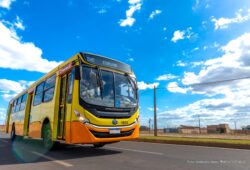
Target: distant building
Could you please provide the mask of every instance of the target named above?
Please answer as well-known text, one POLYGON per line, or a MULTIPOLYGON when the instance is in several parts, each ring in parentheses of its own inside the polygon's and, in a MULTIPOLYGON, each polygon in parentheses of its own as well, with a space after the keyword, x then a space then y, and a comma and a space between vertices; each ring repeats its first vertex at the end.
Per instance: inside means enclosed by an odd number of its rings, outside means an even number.
POLYGON ((242 130, 250 130, 250 125, 248 125, 244 127, 243 126, 242 130))
POLYGON ((164 128, 163 131, 165 133, 179 133, 178 128, 164 128))
POLYGON ((188 126, 182 125, 178 128, 179 132, 179 133, 188 134, 196 134, 203 133, 207 133, 207 129, 205 128, 201 128, 193 126, 188 126))
POLYGON ((208 125, 207 128, 207 132, 210 133, 218 134, 221 133, 230 133, 230 129, 228 124, 221 124, 217 125, 208 125))
POLYGON ((188 134, 198 134, 199 132, 199 127, 190 126, 182 125, 179 127, 179 133, 188 134))
POLYGON ((143 126, 140 126, 140 131, 149 131, 149 127, 145 126, 141 125, 143 126))

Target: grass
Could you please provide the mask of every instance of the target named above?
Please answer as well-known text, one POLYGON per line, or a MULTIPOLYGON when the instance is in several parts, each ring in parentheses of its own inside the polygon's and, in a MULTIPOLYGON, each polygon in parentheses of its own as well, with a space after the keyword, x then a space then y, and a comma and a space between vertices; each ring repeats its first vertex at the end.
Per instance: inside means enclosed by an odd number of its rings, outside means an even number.
POLYGON ((210 143, 225 144, 242 145, 250 145, 250 140, 234 139, 222 139, 206 138, 202 138, 178 137, 160 136, 156 137, 152 136, 141 136, 140 135, 139 140, 154 141, 168 142, 172 142, 195 143, 210 143))

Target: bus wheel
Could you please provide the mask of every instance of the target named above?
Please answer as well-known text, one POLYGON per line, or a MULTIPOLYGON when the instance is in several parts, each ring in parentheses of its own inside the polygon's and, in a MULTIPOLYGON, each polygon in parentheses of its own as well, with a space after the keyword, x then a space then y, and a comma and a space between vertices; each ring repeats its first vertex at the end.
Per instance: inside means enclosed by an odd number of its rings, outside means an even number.
POLYGON ((92 145, 95 147, 93 148, 100 148, 104 146, 106 144, 104 143, 96 143, 92 145))
POLYGON ((47 123, 45 125, 44 123, 42 130, 43 146, 47 149, 49 150, 50 149, 53 147, 52 135, 50 125, 51 124, 47 123))
POLYGON ((14 141, 16 137, 15 126, 13 124, 10 136, 12 143, 14 141))

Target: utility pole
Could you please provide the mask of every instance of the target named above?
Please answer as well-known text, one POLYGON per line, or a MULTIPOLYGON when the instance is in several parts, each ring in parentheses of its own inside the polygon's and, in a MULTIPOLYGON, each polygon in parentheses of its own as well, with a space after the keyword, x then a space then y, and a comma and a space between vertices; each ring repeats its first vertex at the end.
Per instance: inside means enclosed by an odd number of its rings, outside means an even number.
POLYGON ((235 131, 237 128, 236 121, 234 121, 235 131))
POLYGON ((151 122, 151 118, 149 118, 149 134, 150 134, 151 122))
POLYGON ((156 99, 156 86, 154 86, 154 136, 157 136, 157 114, 156 116, 157 112, 156 99))
POLYGON ((201 135, 201 128, 200 119, 200 115, 198 115, 199 128, 199 132, 201 135))

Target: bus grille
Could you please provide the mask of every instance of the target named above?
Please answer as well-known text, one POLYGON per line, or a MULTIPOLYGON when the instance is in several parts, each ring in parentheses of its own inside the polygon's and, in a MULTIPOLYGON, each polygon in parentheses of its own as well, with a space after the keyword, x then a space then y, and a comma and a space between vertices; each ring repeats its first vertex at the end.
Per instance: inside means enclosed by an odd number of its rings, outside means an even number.
POLYGON ((134 129, 133 129, 129 131, 124 131, 118 134, 111 134, 108 132, 101 132, 91 131, 91 132, 95 137, 100 138, 109 138, 120 137, 124 137, 132 135, 132 134, 134 131, 134 129))

